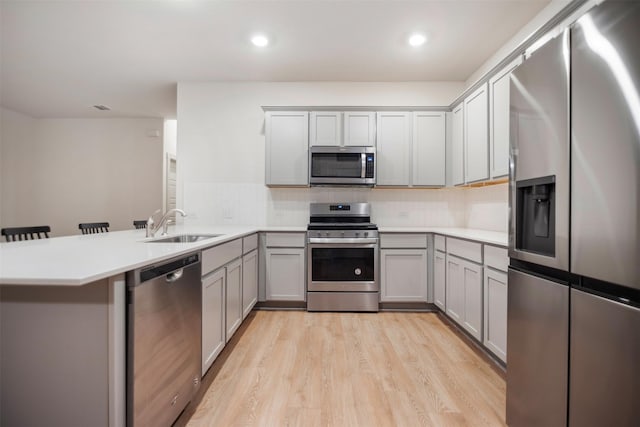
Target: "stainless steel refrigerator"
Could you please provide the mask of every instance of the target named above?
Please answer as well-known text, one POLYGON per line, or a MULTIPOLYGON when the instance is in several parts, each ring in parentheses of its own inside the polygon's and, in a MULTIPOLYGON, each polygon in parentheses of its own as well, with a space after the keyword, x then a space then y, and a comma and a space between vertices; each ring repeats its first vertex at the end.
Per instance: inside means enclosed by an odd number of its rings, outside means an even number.
POLYGON ((507 348, 507 423, 511 426, 640 426, 640 253, 640 17, 640 3, 609 0, 590 10, 566 31, 537 50, 511 76, 511 142, 508 317, 507 348))

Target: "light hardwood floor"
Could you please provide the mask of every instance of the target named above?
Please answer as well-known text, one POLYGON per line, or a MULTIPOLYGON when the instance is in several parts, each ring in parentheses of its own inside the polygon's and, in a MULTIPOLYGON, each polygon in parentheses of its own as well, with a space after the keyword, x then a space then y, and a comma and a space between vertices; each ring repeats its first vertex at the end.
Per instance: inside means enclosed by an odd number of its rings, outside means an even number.
POLYGON ((246 425, 263 426, 494 426, 504 425, 505 401, 505 381, 492 366, 472 349, 435 313, 311 313, 296 311, 256 311, 247 322, 230 353, 216 362, 209 373, 211 385, 188 423, 190 427, 246 425))

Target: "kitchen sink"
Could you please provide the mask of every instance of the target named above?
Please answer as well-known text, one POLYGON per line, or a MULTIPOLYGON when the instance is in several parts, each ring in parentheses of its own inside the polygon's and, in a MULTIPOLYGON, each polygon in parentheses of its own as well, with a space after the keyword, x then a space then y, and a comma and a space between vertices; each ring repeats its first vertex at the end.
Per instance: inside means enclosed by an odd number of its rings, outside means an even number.
POLYGON ((164 237, 156 239, 150 240, 145 241, 145 243, 190 243, 197 242, 203 240, 218 237, 223 235, 221 234, 183 234, 181 235, 177 235, 164 237))

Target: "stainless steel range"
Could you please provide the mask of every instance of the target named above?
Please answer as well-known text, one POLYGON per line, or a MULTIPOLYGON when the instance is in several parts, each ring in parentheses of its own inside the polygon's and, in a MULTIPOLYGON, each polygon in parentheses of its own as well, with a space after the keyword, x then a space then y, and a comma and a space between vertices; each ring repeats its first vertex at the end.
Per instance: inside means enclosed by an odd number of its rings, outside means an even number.
POLYGON ((376 225, 371 223, 370 214, 370 205, 366 203, 340 203, 336 204, 312 203, 310 207, 310 222, 308 226, 308 256, 307 307, 308 311, 378 311, 379 297, 378 258, 378 230, 376 225))

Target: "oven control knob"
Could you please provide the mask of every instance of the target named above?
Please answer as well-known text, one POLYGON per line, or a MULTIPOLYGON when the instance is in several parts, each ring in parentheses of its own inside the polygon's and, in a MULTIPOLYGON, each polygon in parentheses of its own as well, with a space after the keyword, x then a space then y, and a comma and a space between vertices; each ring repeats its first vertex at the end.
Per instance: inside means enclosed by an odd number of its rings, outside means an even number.
POLYGON ((356 276, 360 276, 362 272, 360 268, 356 268, 354 271, 354 272, 356 276))
POLYGON ((330 233, 329 232, 325 232, 325 237, 329 237, 330 233))
POLYGON ((341 232, 341 236, 344 237, 345 237, 345 232, 343 232, 345 231, 341 232))
POLYGON ((364 232, 364 237, 368 237, 369 232, 368 234, 368 232, 364 232))
POLYGON ((360 233, 359 232, 355 232, 355 236, 356 238, 360 236, 360 233))

